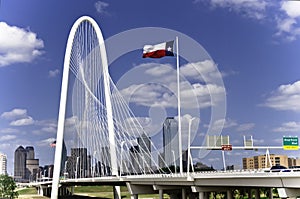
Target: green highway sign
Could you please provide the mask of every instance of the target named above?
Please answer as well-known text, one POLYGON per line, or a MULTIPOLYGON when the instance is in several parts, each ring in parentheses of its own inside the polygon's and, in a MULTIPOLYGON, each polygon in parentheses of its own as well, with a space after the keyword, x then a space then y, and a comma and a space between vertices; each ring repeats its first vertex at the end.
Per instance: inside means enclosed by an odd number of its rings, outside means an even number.
POLYGON ((299 145, 298 138, 297 136, 291 137, 293 136, 289 136, 287 137, 283 137, 283 149, 286 150, 297 150, 299 149, 299 145))

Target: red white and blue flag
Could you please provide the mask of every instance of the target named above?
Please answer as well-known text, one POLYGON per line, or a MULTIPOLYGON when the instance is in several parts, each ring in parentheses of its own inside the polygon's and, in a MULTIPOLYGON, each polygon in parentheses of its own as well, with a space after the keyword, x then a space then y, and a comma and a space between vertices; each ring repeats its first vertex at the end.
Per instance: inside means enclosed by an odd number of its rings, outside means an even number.
POLYGON ((173 47, 174 41, 168 41, 170 42, 166 42, 154 45, 145 45, 143 49, 143 58, 160 58, 166 56, 174 56, 173 49, 173 47))
POLYGON ((50 143, 50 147, 56 147, 56 140, 50 143))

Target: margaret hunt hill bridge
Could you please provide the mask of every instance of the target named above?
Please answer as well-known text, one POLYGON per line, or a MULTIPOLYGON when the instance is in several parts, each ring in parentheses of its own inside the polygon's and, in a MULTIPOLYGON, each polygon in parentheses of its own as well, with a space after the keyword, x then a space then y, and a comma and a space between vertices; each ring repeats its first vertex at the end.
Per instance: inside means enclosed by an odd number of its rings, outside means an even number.
MULTIPOLYGON (((75 22, 70 32, 67 44, 65 56, 59 113, 54 167, 53 178, 47 181, 38 181, 30 184, 38 188, 39 194, 49 196, 53 199, 57 199, 59 195, 65 195, 72 194, 72 187, 79 185, 83 186, 90 185, 113 185, 114 198, 121 199, 120 186, 127 186, 132 198, 138 198, 138 194, 147 194, 154 193, 159 194, 159 198, 163 198, 164 193, 169 194, 171 198, 194 198, 207 199, 210 192, 225 192, 228 199, 233 198, 233 190, 238 189, 245 190, 252 199, 251 191, 255 190, 255 199, 259 198, 259 188, 268 188, 270 198, 272 198, 272 188, 278 188, 281 197, 294 197, 300 195, 300 172, 267 172, 256 170, 251 171, 193 172, 192 167, 192 160, 189 148, 184 170, 182 161, 174 160, 171 165, 178 164, 179 171, 170 169, 170 161, 166 160, 147 135, 121 95, 109 75, 106 51, 102 34, 100 28, 92 18, 83 16, 75 22), (66 149, 71 149, 71 156, 67 158, 66 149), (72 115, 67 115, 67 109, 72 109, 72 115), (72 128, 71 133, 67 133, 68 124, 72 128), (69 82, 75 82, 71 86, 69 82)), ((181 152, 175 157, 182 156, 181 152)))

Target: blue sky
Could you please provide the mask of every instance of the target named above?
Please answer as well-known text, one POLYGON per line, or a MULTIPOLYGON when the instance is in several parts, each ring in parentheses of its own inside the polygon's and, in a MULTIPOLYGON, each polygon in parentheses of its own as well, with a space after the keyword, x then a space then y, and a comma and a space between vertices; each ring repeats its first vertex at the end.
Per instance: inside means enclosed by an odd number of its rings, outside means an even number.
MULTIPOLYGON (((300 2, 294 1, 249 0, 225 0, 153 1, 149 2, 139 1, 85 1, 81 0, 51 1, 27 0, 29 1, 2 0, 0 10, 0 151, 7 155, 9 172, 12 173, 14 150, 20 145, 34 145, 37 157, 42 165, 52 163, 54 150, 48 144, 55 139, 58 113, 63 61, 67 38, 72 25, 79 16, 90 15, 100 24, 105 40, 125 31, 138 28, 151 27, 165 28, 182 33, 202 46, 214 62, 202 62, 195 65, 199 68, 198 74, 211 75, 218 71, 224 84, 226 99, 226 115, 213 123, 211 128, 224 124, 222 135, 229 135, 232 145, 242 145, 243 135, 253 135, 255 145, 263 145, 280 146, 284 135, 298 136, 300 129, 300 72, 299 68, 300 30, 300 2)), ((120 80, 133 72, 148 73, 154 78, 167 80, 169 67, 175 66, 175 61, 167 58, 155 60, 141 58, 142 50, 136 50, 121 57, 112 63, 110 71, 112 78, 126 97, 133 85, 125 84, 120 80)), ((129 93, 134 113, 144 122, 155 119, 154 114, 164 112, 165 116, 176 116, 172 98, 161 98, 170 92, 171 82, 164 81, 166 89, 156 86, 147 86, 135 93, 129 93), (146 93, 158 94, 149 98, 146 93), (156 100, 157 107, 150 104, 156 100)), ((204 80, 189 72, 189 60, 181 59, 183 75, 198 93, 197 98, 199 105, 195 108, 202 114, 198 116, 185 112, 185 117, 200 117, 193 144, 199 144, 208 130, 213 104, 208 96, 220 93, 219 85, 208 79, 204 80)), ((253 152, 233 151, 226 154, 228 164, 241 165, 241 157, 264 153, 264 151, 253 152)), ((221 161, 221 155, 212 153, 201 160, 210 165, 221 161)), ((271 151, 275 153, 284 153, 294 157, 299 157, 298 151, 271 151)), ((161 119, 153 127, 152 133, 159 130, 161 119)), ((157 34, 156 42, 163 42, 166 37, 157 34)), ((149 44, 153 44, 153 35, 149 36, 149 44)), ((141 48, 148 43, 140 43, 141 48)), ((198 161, 196 153, 193 157, 198 161)))

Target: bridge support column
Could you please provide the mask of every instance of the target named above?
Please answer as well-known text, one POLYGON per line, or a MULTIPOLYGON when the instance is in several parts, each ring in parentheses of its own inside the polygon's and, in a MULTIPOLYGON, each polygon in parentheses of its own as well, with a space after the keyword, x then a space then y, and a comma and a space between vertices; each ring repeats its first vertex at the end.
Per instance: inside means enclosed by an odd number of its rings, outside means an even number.
POLYGON ((41 185, 37 187, 37 191, 39 196, 43 196, 43 187, 41 185))
POLYGON ((163 199, 163 190, 161 189, 159 189, 159 199, 163 199))
POLYGON ((181 193, 182 191, 182 197, 180 198, 185 199, 186 199, 186 189, 184 188, 183 187, 181 193))
POLYGON ((199 199, 205 199, 204 196, 205 192, 199 192, 199 199))
POLYGON ((113 191, 114 199, 121 199, 121 191, 120 186, 113 186, 113 191))
POLYGON ((158 194, 156 193, 158 192, 153 190, 153 186, 146 185, 142 185, 132 184, 127 182, 127 184, 126 182, 127 188, 128 190, 131 195, 131 199, 136 199, 138 198, 138 194, 156 194, 154 193, 158 194))
POLYGON ((260 195, 259 188, 255 189, 255 199, 260 199, 260 195))
POLYGON ((138 194, 132 194, 130 197, 130 199, 138 199, 138 194))
POLYGON ((278 193, 280 198, 293 198, 291 197, 295 198, 299 196, 300 196, 300 189, 298 188, 277 188, 278 193))
POLYGON ((130 197, 130 199, 138 199, 139 198, 138 194, 131 194, 130 197))
POLYGON ((209 199, 210 192, 199 192, 199 199, 209 199))
POLYGON ((71 195, 75 194, 74 193, 74 186, 72 186, 71 189, 71 195))
POLYGON ((252 199, 252 189, 248 189, 248 199, 252 199))
POLYGON ((233 196, 232 191, 233 190, 229 189, 227 191, 227 199, 233 199, 233 196))
POLYGON ((269 192, 268 190, 269 194, 269 199, 273 199, 273 188, 269 188, 269 192))

